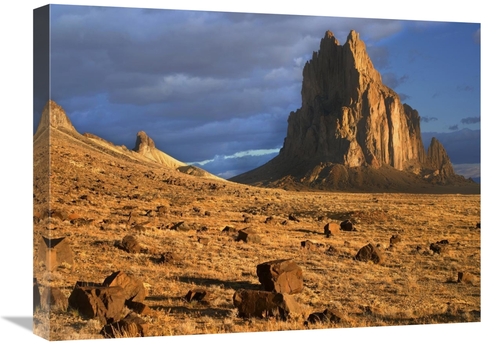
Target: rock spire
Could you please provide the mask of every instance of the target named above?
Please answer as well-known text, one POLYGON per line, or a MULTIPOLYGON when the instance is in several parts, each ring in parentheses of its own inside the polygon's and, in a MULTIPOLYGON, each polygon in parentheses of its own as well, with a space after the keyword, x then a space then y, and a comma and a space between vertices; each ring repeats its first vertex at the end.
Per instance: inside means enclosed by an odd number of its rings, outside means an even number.
POLYGON ((320 44, 320 52, 314 52, 311 60, 307 62, 303 70, 302 107, 289 115, 287 136, 281 154, 288 159, 304 157, 316 162, 331 162, 353 167, 368 165, 376 167, 386 164, 402 171, 411 165, 424 163, 425 157, 424 146, 420 137, 419 114, 409 106, 402 104, 398 95, 391 89, 383 85, 381 76, 375 69, 366 51, 365 44, 360 40, 358 32, 351 31, 345 44, 341 45, 331 32, 327 31, 320 44))
MULTIPOLYGON (((247 173, 234 177, 233 181, 252 184, 278 186, 289 183, 318 187, 322 189, 352 189, 365 190, 373 187, 365 184, 368 179, 381 188, 385 182, 395 177, 394 172, 405 173, 405 181, 410 181, 417 176, 423 181, 425 176, 429 177, 429 171, 440 171, 439 183, 445 183, 454 173, 443 146, 435 139, 426 155, 420 132, 420 117, 417 111, 408 105, 402 103, 398 94, 383 84, 381 75, 375 68, 358 33, 354 31, 350 32, 344 45, 340 44, 331 31, 326 32, 320 43, 320 48, 304 66, 302 89, 302 107, 290 113, 286 138, 278 156, 264 165, 247 173)), ((398 187, 393 183, 387 182, 394 188, 398 187)))

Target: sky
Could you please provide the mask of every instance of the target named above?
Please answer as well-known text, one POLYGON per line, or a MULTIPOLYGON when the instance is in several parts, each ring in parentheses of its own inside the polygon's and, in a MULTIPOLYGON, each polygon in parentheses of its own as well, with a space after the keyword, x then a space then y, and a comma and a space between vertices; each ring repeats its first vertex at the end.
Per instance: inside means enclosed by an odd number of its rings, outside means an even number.
MULTIPOLYGON (((116 144, 133 148, 137 132, 143 130, 154 140, 157 148, 183 162, 194 163, 219 176, 229 178, 263 164, 276 155, 284 143, 289 113, 301 107, 302 70, 305 64, 319 48, 320 40, 329 29, 343 45, 350 30, 358 32, 385 84, 398 92, 403 102, 420 112, 422 132, 446 133, 465 129, 476 130, 473 156, 460 157, 460 163, 479 164, 480 94, 480 24, 319 16, 222 12, 62 5, 51 5, 51 98, 63 107, 79 133, 90 132, 116 144)), ((34 132, 44 104, 35 100, 34 132)))
MULTIPOLYGON (((498 231, 494 231, 497 223, 496 210, 498 195, 496 152, 496 139, 499 126, 496 114, 499 73, 497 57, 497 45, 500 28, 495 3, 487 0, 478 0, 474 2, 456 2, 451 9, 448 2, 431 0, 405 3, 402 7, 400 1, 388 0, 357 0, 354 7, 352 2, 325 2, 321 0, 309 0, 305 2, 288 2, 285 7, 279 1, 255 0, 248 2, 228 2, 224 0, 210 0, 159 1, 145 0, 138 1, 112 0, 93 1, 87 0, 66 0, 64 4, 78 4, 202 10, 319 15, 364 18, 375 18, 464 22, 481 23, 481 151, 488 159, 481 160, 481 222, 483 226, 481 246, 481 323, 474 323, 419 326, 379 327, 308 331, 255 333, 184 337, 169 337, 168 344, 198 344, 200 339, 209 344, 233 344, 237 342, 289 341, 300 343, 322 340, 326 336, 340 341, 367 340, 374 344, 397 344, 408 338, 418 341, 426 341, 431 338, 437 341, 463 343, 472 343, 487 337, 497 326, 499 302, 496 289, 498 231)), ((18 342, 25 340, 35 344, 47 342, 32 334, 31 299, 25 296, 31 296, 32 264, 32 204, 33 158, 32 154, 33 124, 33 34, 32 29, 33 9, 48 4, 45 2, 29 0, 9 3, 0 13, 1 21, 8 30, 0 30, 1 40, 5 49, 2 54, 0 68, 4 88, 2 94, 3 113, 1 117, 3 146, 2 155, 1 183, 5 205, 2 209, 5 242, 11 243, 0 252, 3 276, 15 280, 18 284, 1 284, 1 296, 9 296, 2 305, 0 320, 2 339, 18 342), (15 265, 6 264, 15 258, 15 265)), ((150 337, 142 339, 122 339, 118 343, 143 344, 165 344, 165 338, 150 337)), ((461 118, 476 117, 472 115, 460 115, 447 126, 463 126, 461 118)), ((436 129, 437 121, 433 121, 428 133, 439 131, 446 132, 447 125, 436 129)), ((426 117, 415 103, 417 98, 413 97, 406 101, 426 117)), ((95 340, 80 340, 80 344, 94 344, 95 340)), ((312 48, 318 50, 321 32, 312 48)), ((345 40, 333 29, 340 41, 345 40)), ((366 41, 366 33, 362 33, 362 39, 366 41)), ((92 133, 100 128, 94 127, 92 133)), ((462 38, 464 45, 467 37, 462 38)))

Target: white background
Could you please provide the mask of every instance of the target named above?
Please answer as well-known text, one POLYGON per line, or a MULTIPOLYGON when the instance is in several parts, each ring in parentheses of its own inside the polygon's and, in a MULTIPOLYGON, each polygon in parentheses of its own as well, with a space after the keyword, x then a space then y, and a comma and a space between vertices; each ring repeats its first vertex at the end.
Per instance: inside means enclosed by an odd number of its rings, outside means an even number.
MULTIPOLYGON (((496 8, 493 1, 451 2, 422 0, 417 2, 357 0, 340 3, 336 1, 308 0, 296 5, 291 2, 251 1, 242 4, 230 3, 222 0, 202 1, 76 1, 54 2, 58 4, 89 5, 175 9, 315 15, 348 17, 471 22, 481 23, 481 95, 482 99, 481 112, 482 158, 481 162, 482 202, 482 216, 481 323, 415 326, 381 327, 309 331, 165 337, 92 341, 88 340, 78 341, 78 345, 99 343, 114 344, 193 344, 201 341, 205 343, 232 344, 243 341, 253 343, 282 341, 293 343, 328 342, 356 344, 367 340, 375 344, 423 343, 488 344, 498 341, 498 337, 492 332, 497 325, 499 318, 497 312, 499 306, 495 274, 499 274, 496 242, 499 230, 494 221, 496 210, 496 184, 493 179, 499 155, 494 153, 499 145, 492 141, 496 136, 495 129, 497 114, 493 107, 498 97, 499 88, 494 83, 498 81, 498 57, 496 45, 500 33, 496 8)), ((28 342, 32 345, 47 341, 32 334, 29 323, 32 312, 32 176, 32 91, 33 41, 32 32, 33 10, 48 3, 37 1, 18 1, 4 4, 1 14, 1 62, 2 91, 0 164, 1 178, 1 241, 0 249, 2 273, 0 299, 0 343, 7 344, 28 342)))

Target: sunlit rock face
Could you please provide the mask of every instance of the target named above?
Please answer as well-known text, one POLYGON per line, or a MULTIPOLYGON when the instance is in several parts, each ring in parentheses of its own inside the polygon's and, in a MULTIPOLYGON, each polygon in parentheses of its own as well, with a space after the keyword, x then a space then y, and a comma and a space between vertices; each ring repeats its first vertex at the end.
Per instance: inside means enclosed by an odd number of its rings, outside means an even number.
POLYGON ((375 68, 358 33, 351 31, 344 45, 340 44, 331 31, 327 31, 320 43, 320 48, 303 67, 302 107, 289 114, 287 134, 282 148, 276 157, 262 166, 230 179, 236 182, 265 186, 301 188, 302 187, 335 190, 404 190, 428 188, 428 184, 468 183, 460 176, 456 176, 444 148, 435 138, 426 154, 421 136, 420 117, 417 111, 410 106, 402 103, 398 94, 383 84, 380 74, 375 68))
POLYGON ((42 113, 37 129, 36 134, 41 132, 52 127, 76 133, 75 129, 62 107, 52 100, 49 100, 44 107, 42 113))
POLYGON ((409 166, 420 165, 425 162, 425 153, 420 134, 420 119, 418 113, 409 106, 402 104, 398 95, 392 90, 383 84, 380 74, 375 69, 367 53, 364 42, 360 40, 358 33, 351 31, 345 44, 341 45, 331 32, 327 31, 321 42, 319 51, 313 53, 312 59, 306 63, 303 72, 302 99, 302 107, 289 115, 287 136, 281 154, 288 159, 305 158, 314 162, 328 162, 341 164, 350 167, 369 165, 376 168, 384 164, 389 165, 399 170, 406 170, 409 166))

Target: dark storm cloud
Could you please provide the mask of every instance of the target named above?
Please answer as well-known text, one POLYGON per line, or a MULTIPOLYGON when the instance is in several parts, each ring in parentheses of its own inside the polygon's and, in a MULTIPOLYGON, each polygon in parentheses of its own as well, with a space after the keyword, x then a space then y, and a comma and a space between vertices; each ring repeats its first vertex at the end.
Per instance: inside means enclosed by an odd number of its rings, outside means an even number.
POLYGON ((382 75, 383 80, 384 84, 393 89, 395 89, 400 85, 405 82, 408 81, 409 77, 408 75, 398 76, 395 73, 389 72, 382 75))
POLYGON ((415 62, 416 60, 424 58, 422 52, 416 49, 411 49, 408 53, 408 58, 409 62, 415 62))
POLYGON ((458 128, 458 125, 455 125, 451 126, 447 129, 454 131, 458 130, 459 126, 458 128))
POLYGON ((247 119, 237 118, 221 121, 215 121, 193 125, 182 125, 175 129, 170 128, 169 124, 159 124, 155 127, 145 129, 146 133, 154 140, 157 147, 163 151, 182 161, 189 162, 201 161, 212 158, 217 155, 224 156, 247 150, 257 150, 281 147, 286 133, 287 117, 265 114, 253 116, 247 119), (202 144, 193 145, 193 141, 202 144))
POLYGON ((260 155, 248 155, 241 157, 229 158, 222 156, 215 156, 212 161, 203 165, 195 164, 217 176, 227 179, 251 170, 264 164, 276 156, 278 152, 260 155))
POLYGON ((390 58, 390 54, 387 48, 388 47, 380 46, 373 46, 371 47, 367 47, 367 51, 374 66, 377 70, 382 70, 387 68, 391 66, 389 62, 390 58))
POLYGON ((432 121, 436 121, 439 120, 435 117, 420 117, 420 120, 423 122, 428 123, 432 121))
MULTIPOLYGON (((334 31, 342 42, 352 27, 371 29, 384 26, 373 20, 360 21, 338 18, 274 15, 264 15, 187 11, 160 11, 133 9, 71 7, 61 6, 55 13, 52 30, 53 83, 56 96, 61 98, 106 90, 112 93, 110 100, 117 103, 140 104, 167 101, 175 97, 188 97, 193 94, 214 93, 236 88, 250 88, 265 81, 272 87, 272 76, 278 74, 290 77, 278 80, 280 84, 288 84, 291 78, 300 83, 302 66, 318 47, 319 39, 328 28, 334 31)), ((382 35, 373 29, 365 39, 377 39, 382 35)), ((383 30, 390 34, 391 25, 383 30)))
POLYGON ((461 123, 464 124, 472 124, 479 123, 480 121, 480 117, 469 117, 461 119, 461 123))
POLYGON ((431 141, 432 137, 436 137, 445 149, 450 159, 453 164, 480 164, 480 145, 481 141, 480 139, 481 135, 480 130, 461 129, 460 130, 447 133, 429 132, 422 132, 422 140, 426 150, 431 141))
POLYGON ((285 136, 288 114, 301 106, 302 67, 319 48, 320 41, 326 31, 331 30, 342 45, 352 29, 357 31, 371 50, 379 53, 379 63, 383 64, 383 49, 376 49, 376 42, 401 30, 403 22, 367 19, 187 11, 53 5, 51 17, 52 98, 63 106, 78 131, 93 133, 117 144, 133 147, 137 131, 143 130, 151 136, 159 148, 178 159, 186 161, 199 161, 240 151, 280 147, 285 136))
POLYGON ((410 99, 411 97, 409 95, 402 93, 398 93, 398 94, 400 98, 402 102, 403 100, 403 102, 410 99))

